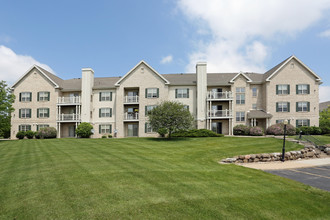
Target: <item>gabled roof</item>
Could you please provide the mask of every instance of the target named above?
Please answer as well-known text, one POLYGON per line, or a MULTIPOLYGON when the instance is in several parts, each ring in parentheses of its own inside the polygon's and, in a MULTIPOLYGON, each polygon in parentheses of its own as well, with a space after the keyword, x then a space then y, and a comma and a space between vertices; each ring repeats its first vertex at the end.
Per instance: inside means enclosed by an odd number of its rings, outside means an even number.
POLYGON ((170 84, 168 80, 167 80, 155 70, 149 65, 144 61, 143 60, 141 61, 134 67, 128 72, 119 80, 116 82, 115 86, 119 86, 121 82, 133 72, 136 68, 142 64, 146 65, 149 69, 150 69, 159 77, 166 83, 164 84, 170 84))
POLYGON ((242 72, 239 72, 235 77, 230 80, 230 83, 234 83, 235 79, 241 75, 247 79, 247 82, 252 82, 252 81, 247 75, 242 72))
POLYGON ((264 74, 265 81, 270 81, 273 76, 278 72, 288 63, 293 59, 294 59, 305 68, 313 75, 315 76, 316 80, 317 81, 321 81, 321 78, 308 67, 301 61, 296 57, 293 54, 292 56, 281 62, 281 63, 274 67, 270 70, 264 74))
POLYGON ((15 82, 11 87, 11 89, 14 89, 17 84, 28 74, 32 71, 31 70, 35 68, 40 71, 41 74, 52 83, 55 87, 56 88, 60 88, 60 84, 64 81, 63 80, 51 73, 44 69, 39 66, 35 65, 33 65, 30 69, 21 76, 18 81, 15 82))

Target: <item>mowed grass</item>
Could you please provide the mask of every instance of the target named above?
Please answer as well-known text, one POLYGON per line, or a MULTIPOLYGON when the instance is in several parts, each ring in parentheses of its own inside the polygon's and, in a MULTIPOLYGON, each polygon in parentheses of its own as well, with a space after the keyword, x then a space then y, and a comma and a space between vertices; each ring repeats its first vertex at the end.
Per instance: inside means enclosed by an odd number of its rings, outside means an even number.
MULTIPOLYGON (((176 139, 171 141, 160 139, 137 138, 117 139, 67 139, 0 141, 0 219, 330 219, 330 193, 307 186, 300 183, 260 171, 233 165, 226 165, 217 163, 223 158, 236 155, 251 153, 280 152, 282 147, 282 141, 271 138, 244 138, 227 137, 217 138, 176 139)), ((300 148, 297 144, 287 143, 287 151, 300 148)))

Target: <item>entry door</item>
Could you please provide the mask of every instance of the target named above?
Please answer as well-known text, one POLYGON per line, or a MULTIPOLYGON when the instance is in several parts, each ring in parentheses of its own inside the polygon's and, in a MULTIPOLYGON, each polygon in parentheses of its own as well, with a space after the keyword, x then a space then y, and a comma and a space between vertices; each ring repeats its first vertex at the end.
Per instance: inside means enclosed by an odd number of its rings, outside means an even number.
POLYGON ((69 127, 69 137, 75 137, 75 132, 76 126, 74 125, 70 126, 69 127))
POLYGON ((222 134, 222 122, 212 122, 212 131, 219 134, 222 134))
POLYGON ((137 137, 138 135, 138 124, 128 124, 128 129, 127 136, 130 137, 137 137))

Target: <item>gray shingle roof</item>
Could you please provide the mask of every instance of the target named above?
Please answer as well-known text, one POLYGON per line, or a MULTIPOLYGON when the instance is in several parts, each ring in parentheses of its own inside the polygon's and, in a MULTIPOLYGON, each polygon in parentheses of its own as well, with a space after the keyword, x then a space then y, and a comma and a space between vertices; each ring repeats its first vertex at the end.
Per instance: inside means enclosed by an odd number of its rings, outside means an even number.
POLYGON ((40 68, 44 73, 45 74, 53 81, 61 87, 62 87, 63 79, 62 79, 58 77, 52 73, 51 73, 43 68, 39 66, 37 67, 40 68))
POLYGON ((254 118, 258 119, 259 118, 271 118, 272 116, 273 115, 269 114, 266 112, 262 110, 251 110, 251 111, 247 113, 247 118, 249 119, 254 118))
POLYGON ((264 81, 271 75, 279 68, 288 60, 293 56, 291 56, 289 57, 277 65, 270 69, 270 70, 263 74, 263 81, 264 81))

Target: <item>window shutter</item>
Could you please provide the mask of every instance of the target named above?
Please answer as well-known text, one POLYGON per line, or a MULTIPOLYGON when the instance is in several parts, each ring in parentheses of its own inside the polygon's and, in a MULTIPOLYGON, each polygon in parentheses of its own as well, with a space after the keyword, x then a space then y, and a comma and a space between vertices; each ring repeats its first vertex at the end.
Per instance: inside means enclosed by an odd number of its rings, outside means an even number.
POLYGON ((145 123, 145 133, 147 133, 147 123, 145 123))
POLYGON ((99 118, 101 118, 101 107, 99 110, 99 118))
POLYGON ((30 92, 30 101, 32 101, 32 92, 30 92))
POLYGON ((47 101, 50 101, 50 92, 47 92, 47 101))
POLYGON ((178 94, 178 89, 175 89, 175 98, 177 98, 178 94))
POLYGON ((308 83, 307 88, 307 94, 310 94, 310 85, 308 83))
POLYGON ((296 102, 296 112, 298 112, 298 102, 296 102))
POLYGON ((19 125, 19 131, 21 131, 21 125, 19 125))
POLYGON ((159 98, 159 88, 157 88, 157 98, 159 98))
POLYGON ((278 103, 276 103, 276 112, 279 112, 278 103))
POLYGON ((112 133, 112 124, 110 124, 110 133, 112 133))
POLYGON ((37 110, 37 118, 39 118, 39 107, 37 110))
POLYGON ((28 117, 31 118, 32 114, 32 110, 30 109, 28 109, 29 114, 28 117))
POLYGON ((276 124, 280 123, 279 122, 279 120, 276 120, 276 124))
POLYGON ((279 94, 278 87, 278 85, 276 85, 276 94, 279 94))
POLYGON ((101 134, 101 125, 99 125, 99 134, 101 134))
POLYGON ((149 115, 148 114, 147 110, 147 106, 145 106, 145 116, 149 115))
POLYGON ((146 87, 145 92, 145 98, 147 98, 147 93, 148 89, 146 87))
POLYGON ((21 93, 19 93, 19 101, 21 101, 21 93))
POLYGON ((298 85, 296 85, 296 94, 298 94, 298 85))
POLYGON ((287 102, 288 112, 290 112, 290 102, 287 102))
POLYGON ((290 94, 290 85, 286 85, 288 86, 288 94, 290 94))
POLYGON ((19 109, 19 118, 21 118, 21 109, 19 109))
POLYGON ((189 88, 187 88, 187 98, 189 98, 189 88))
POLYGON ((50 110, 51 109, 47 108, 47 117, 49 117, 49 114, 50 110))
POLYGON ((309 113, 310 109, 310 102, 307 102, 307 110, 309 113))
POLYGON ((37 101, 39 101, 40 92, 38 92, 37 95, 37 101))
POLYGON ((296 127, 298 127, 298 120, 296 120, 296 127))
POLYGON ((307 119, 307 125, 309 128, 310 124, 310 119, 307 119))
POLYGON ((112 108, 110 108, 110 117, 112 117, 112 108))
POLYGON ((35 126, 37 127, 37 131, 39 131, 39 125, 35 126))
POLYGON ((101 101, 101 92, 99 92, 99 101, 101 101))
POLYGON ((112 92, 110 92, 110 101, 112 101, 112 92))

